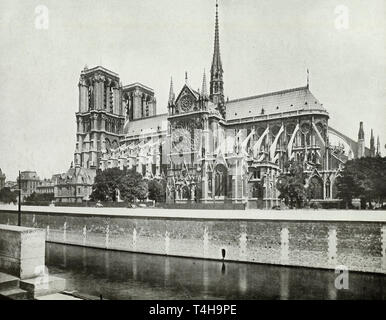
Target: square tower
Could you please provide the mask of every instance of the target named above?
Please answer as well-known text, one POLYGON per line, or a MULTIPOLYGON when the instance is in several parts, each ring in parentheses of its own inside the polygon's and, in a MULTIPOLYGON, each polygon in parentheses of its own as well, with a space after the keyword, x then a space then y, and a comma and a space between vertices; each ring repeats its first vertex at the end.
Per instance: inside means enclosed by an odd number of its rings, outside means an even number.
POLYGON ((155 116, 156 114, 156 99, 154 94, 154 90, 140 83, 137 82, 123 87, 123 102, 124 108, 126 112, 126 117, 129 121, 155 116))
POLYGON ((125 118, 125 112, 122 103, 122 86, 120 82, 119 75, 101 66, 90 69, 86 68, 80 73, 79 88, 79 109, 76 114, 77 128, 77 138, 74 159, 75 166, 94 169, 98 169, 99 165, 99 160, 103 152, 112 148, 118 148, 120 139, 123 137, 123 130, 125 118))

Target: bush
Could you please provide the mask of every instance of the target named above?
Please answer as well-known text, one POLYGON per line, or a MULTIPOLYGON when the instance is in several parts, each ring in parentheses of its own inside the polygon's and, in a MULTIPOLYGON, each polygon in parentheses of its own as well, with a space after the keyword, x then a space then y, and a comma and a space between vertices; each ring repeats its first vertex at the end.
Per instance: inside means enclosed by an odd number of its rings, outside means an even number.
POLYGON ((28 206, 48 206, 52 203, 49 201, 25 201, 21 204, 28 206))
POLYGON ((149 180, 148 183, 148 198, 157 202, 165 202, 166 196, 166 181, 162 180, 149 180))
POLYGON ((26 197, 25 202, 33 203, 34 202, 49 202, 54 200, 54 194, 52 193, 44 194, 40 194, 35 192, 30 195, 31 196, 26 197))
POLYGON ((8 204, 12 202, 12 203, 16 203, 17 201, 17 192, 14 192, 9 189, 11 188, 5 187, 4 188, 0 190, 0 202, 6 203, 8 204))

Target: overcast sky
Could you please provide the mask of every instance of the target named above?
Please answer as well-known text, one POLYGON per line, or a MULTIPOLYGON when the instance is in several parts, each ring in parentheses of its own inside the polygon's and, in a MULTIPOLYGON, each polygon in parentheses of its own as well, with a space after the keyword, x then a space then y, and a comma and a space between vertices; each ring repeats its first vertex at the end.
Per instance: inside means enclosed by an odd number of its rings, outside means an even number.
MULTIPOLYGON (((73 159, 75 143, 75 113, 78 107, 78 82, 80 72, 86 64, 90 68, 100 64, 119 74, 124 85, 138 81, 155 89, 158 113, 165 113, 171 75, 177 92, 183 84, 186 69, 192 88, 201 88, 203 69, 209 70, 213 48, 215 0, 187 0, 114 0, 28 1, 0 0, 0 167, 7 176, 7 180, 14 180, 18 170, 36 170, 41 177, 49 177, 54 173, 65 172, 73 159), (48 7, 48 29, 36 29, 35 24, 40 14, 34 11, 39 4, 48 7)), ((330 125, 356 140, 360 120, 364 122, 366 145, 369 145, 370 127, 380 137, 383 154, 386 141, 385 82, 386 69, 385 34, 385 5, 383 0, 220 0, 220 43, 224 71, 225 93, 230 99, 306 85, 306 68, 310 69, 310 89, 330 113, 330 125), (337 29, 335 21, 338 16, 334 11, 341 4, 348 9, 349 24, 347 29, 337 29)))

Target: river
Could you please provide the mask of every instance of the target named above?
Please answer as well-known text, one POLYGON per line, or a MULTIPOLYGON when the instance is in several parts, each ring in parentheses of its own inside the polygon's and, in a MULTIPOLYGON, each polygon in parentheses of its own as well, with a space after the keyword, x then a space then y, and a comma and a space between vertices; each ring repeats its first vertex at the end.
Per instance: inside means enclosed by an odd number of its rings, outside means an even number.
POLYGON ((349 289, 335 289, 335 280, 338 275, 332 270, 325 270, 305 268, 229 262, 152 255, 97 249, 51 243, 47 243, 46 250, 46 264, 50 274, 62 277, 67 280, 67 290, 98 297, 102 295, 104 299, 335 299, 386 299, 386 275, 350 272, 348 279, 349 289))

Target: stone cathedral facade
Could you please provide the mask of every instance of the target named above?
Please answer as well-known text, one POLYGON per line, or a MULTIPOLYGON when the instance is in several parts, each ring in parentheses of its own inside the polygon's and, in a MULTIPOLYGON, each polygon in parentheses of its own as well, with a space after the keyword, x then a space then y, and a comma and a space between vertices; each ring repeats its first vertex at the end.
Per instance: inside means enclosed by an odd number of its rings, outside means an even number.
POLYGON ((309 198, 327 202, 336 198, 336 178, 347 159, 368 155, 372 151, 364 147, 363 123, 356 142, 328 126, 329 114, 323 105, 310 91, 308 76, 306 86, 231 100, 225 98, 224 72, 220 52, 218 5, 216 4, 214 49, 208 85, 205 72, 200 89, 194 90, 185 74, 185 84, 176 94, 171 80, 166 114, 157 114, 155 93, 151 88, 139 83, 123 86, 117 74, 102 67, 86 68, 81 72, 79 84, 79 110, 76 114, 77 124, 77 139, 74 157, 74 167, 89 170, 104 169, 113 167, 134 168, 147 179, 167 179, 167 203, 191 202, 212 203, 224 202, 245 203, 251 208, 270 208, 279 203, 279 194, 276 188, 278 176, 285 171, 287 162, 293 160, 303 163, 308 179, 309 198))

